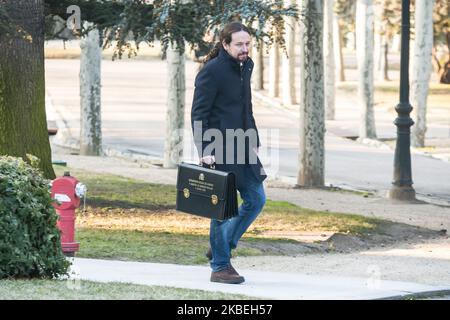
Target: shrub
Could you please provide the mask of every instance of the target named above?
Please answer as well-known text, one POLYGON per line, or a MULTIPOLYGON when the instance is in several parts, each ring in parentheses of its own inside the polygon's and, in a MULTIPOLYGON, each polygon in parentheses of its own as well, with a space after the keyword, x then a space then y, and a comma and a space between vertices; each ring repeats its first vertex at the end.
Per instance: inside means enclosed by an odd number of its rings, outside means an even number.
POLYGON ((44 179, 40 171, 18 158, 0 156, 0 278, 13 277, 33 277, 52 278, 67 274, 67 270, 70 264, 65 258, 62 251, 60 241, 60 234, 56 224, 58 217, 52 205, 49 181, 44 179))

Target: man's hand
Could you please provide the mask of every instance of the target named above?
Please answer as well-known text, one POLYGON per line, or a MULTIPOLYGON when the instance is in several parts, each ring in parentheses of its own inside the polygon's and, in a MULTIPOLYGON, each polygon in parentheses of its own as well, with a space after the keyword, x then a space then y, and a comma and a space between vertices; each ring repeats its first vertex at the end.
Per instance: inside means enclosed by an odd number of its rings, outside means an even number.
POLYGON ((215 163, 215 159, 214 155, 207 155, 209 156, 202 157, 200 160, 200 164, 205 163, 203 164, 211 165, 215 163))

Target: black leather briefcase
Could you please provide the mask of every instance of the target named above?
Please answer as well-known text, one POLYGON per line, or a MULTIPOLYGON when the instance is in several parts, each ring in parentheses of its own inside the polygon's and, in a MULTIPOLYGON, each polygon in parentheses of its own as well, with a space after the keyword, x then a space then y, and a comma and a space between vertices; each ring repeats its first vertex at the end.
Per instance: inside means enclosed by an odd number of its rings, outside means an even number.
POLYGON ((213 219, 220 220, 225 220, 238 215, 238 210, 236 186, 234 173, 229 172, 225 172, 192 164, 182 163, 178 166, 177 186, 176 209, 183 212, 213 219))

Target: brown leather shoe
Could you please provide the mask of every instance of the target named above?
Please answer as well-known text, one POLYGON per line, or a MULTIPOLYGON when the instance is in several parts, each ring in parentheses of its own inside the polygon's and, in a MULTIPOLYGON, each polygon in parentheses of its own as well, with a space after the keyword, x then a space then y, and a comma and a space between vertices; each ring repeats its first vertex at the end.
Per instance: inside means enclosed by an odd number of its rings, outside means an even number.
POLYGON ((212 282, 216 282, 230 284, 239 284, 244 282, 245 281, 244 277, 240 276, 232 266, 230 264, 230 266, 223 270, 216 272, 212 272, 211 275, 210 281, 212 282))

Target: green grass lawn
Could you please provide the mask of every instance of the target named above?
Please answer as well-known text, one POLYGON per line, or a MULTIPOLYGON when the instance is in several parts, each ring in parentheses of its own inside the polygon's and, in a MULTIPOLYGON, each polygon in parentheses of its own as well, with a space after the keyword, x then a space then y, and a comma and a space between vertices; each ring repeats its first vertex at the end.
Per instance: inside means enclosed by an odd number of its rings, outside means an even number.
MULTIPOLYGON (((374 88, 374 104, 375 108, 389 108, 395 114, 395 108, 399 101, 399 81, 382 81, 380 82, 376 82, 374 88)), ((450 85, 431 82, 429 84, 429 90, 427 100, 427 111, 431 113, 434 110, 444 110, 444 115, 443 113, 444 120, 448 120, 448 116, 445 112, 450 109, 450 105, 448 102, 450 99, 450 85)), ((348 81, 346 82, 342 82, 337 85, 337 89, 349 93, 356 93, 357 89, 357 82, 353 81, 348 81)))
POLYGON ((80 280, 42 280, 34 279, 32 280, 0 280, 0 300, 108 300, 207 300, 256 299, 248 296, 233 294, 229 294, 218 292, 214 292, 158 286, 151 286, 130 284, 113 282, 114 283, 103 283, 80 280))

